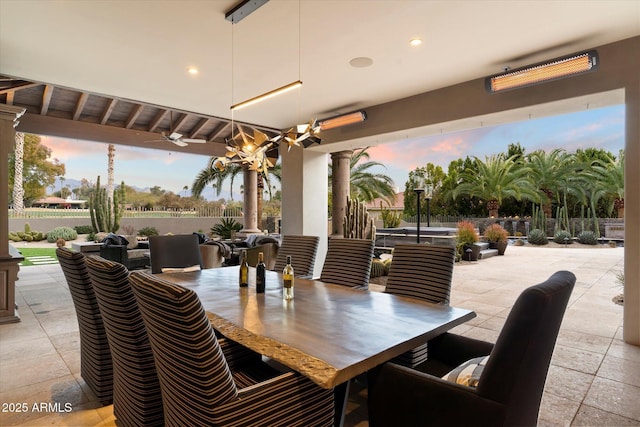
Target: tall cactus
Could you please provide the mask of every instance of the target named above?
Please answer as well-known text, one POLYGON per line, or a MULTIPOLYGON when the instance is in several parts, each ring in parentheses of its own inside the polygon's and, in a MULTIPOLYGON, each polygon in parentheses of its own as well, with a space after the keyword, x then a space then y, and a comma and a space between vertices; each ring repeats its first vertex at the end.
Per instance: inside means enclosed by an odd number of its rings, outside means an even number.
POLYGON ((370 219, 365 204, 347 196, 347 201, 346 212, 343 223, 343 236, 346 238, 354 238, 375 240, 376 228, 374 224, 374 219, 370 219))
POLYGON ((94 192, 90 195, 89 207, 92 225, 96 232, 108 232, 115 233, 120 227, 120 220, 124 211, 124 202, 125 198, 124 181, 121 184, 120 188, 114 192, 113 200, 107 197, 107 189, 100 187, 100 176, 98 176, 96 186, 94 192))

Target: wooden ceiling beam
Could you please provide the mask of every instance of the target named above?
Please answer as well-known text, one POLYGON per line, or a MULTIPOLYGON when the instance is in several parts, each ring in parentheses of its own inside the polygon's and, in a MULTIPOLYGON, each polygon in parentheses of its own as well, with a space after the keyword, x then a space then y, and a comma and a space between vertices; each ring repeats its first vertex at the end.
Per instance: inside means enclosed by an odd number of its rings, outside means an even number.
POLYGON ((73 120, 75 121, 79 119, 86 103, 88 99, 89 95, 87 92, 81 92, 75 107, 72 119, 73 120))
POLYGON ((112 98, 109 103, 107 107, 103 113, 101 118, 99 123, 103 125, 106 124, 108 120, 114 109, 118 99, 112 98))
POLYGON ((141 147, 143 148, 188 153, 209 156, 220 156, 225 154, 225 145, 220 143, 204 144, 190 144, 186 147, 179 147, 162 140, 158 142, 149 142, 158 139, 157 134, 134 129, 126 129, 122 127, 103 125, 80 120, 74 121, 64 118, 58 118, 50 116, 42 116, 37 114, 27 113, 20 118, 20 122, 15 131, 40 135, 47 135, 68 138, 141 147))
POLYGON ((125 128, 130 129, 133 125, 142 111, 144 107, 143 105, 139 104, 135 106, 134 107, 125 124, 125 128))
POLYGON ((219 137, 221 134, 226 133, 228 132, 231 126, 232 122, 227 122, 225 123, 224 123, 212 132, 207 138, 208 141, 215 141, 215 139, 219 137))
POLYGON ((10 86, 6 88, 0 89, 0 95, 14 91, 31 88, 32 87, 39 86, 42 84, 38 83, 26 82, 22 82, 22 83, 10 86))
POLYGON ((159 111, 154 118, 149 127, 148 132, 154 132, 159 125, 161 121, 165 118, 168 113, 168 110, 166 110, 160 109, 159 111))
POLYGON ((177 132, 183 126, 189 115, 187 114, 183 114, 174 125, 172 122, 171 127, 172 129, 170 130, 177 132))
POLYGON ((44 92, 43 90, 42 102, 40 112, 41 115, 46 116, 50 105, 51 99, 53 94, 54 86, 50 85, 45 85, 44 92))
POLYGON ((196 135, 198 135, 211 119, 203 118, 198 122, 198 123, 192 130, 189 136, 189 138, 196 138, 196 135))

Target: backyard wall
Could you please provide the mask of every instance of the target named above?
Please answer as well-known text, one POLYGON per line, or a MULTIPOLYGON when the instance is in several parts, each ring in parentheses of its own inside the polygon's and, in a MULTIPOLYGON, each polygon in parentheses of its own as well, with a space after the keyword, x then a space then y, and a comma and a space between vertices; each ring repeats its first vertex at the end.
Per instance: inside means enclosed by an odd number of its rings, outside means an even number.
MULTIPOLYGON (((197 231, 207 233, 210 231, 211 227, 220 222, 220 218, 208 218, 204 217, 196 218, 125 218, 121 220, 121 226, 119 231, 123 233, 123 227, 130 226, 137 231, 145 227, 154 227, 158 230, 159 234, 190 234, 197 231)), ((9 231, 19 231, 24 230, 25 223, 29 223, 31 229, 43 232, 47 232, 56 227, 63 226, 72 227, 82 225, 91 225, 90 218, 41 218, 15 219, 9 218, 9 231)), ((235 216, 235 220, 242 223, 244 218, 235 216)))

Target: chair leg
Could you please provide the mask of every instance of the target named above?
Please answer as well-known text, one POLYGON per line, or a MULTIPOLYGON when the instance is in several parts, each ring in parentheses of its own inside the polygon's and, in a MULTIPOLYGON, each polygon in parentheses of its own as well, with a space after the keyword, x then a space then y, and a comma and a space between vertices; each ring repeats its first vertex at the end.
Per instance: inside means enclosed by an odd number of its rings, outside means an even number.
POLYGON ((343 427, 345 418, 349 393, 350 388, 351 380, 349 380, 341 384, 340 384, 334 388, 334 398, 335 408, 334 427, 343 427))

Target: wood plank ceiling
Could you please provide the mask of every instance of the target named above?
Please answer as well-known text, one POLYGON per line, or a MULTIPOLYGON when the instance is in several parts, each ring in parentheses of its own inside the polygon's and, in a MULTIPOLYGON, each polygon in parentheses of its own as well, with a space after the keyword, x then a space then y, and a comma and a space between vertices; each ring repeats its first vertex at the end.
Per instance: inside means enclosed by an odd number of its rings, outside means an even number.
POLYGON ((270 136, 278 134, 279 130, 262 126, 232 121, 228 119, 206 115, 73 89, 45 83, 28 81, 0 75, 0 103, 26 108, 26 114, 21 118, 18 130, 29 133, 92 141, 131 145, 143 147, 208 155, 220 155, 224 153, 225 141, 235 133, 239 124, 244 130, 258 129, 270 136), (177 131, 185 138, 206 139, 206 144, 190 144, 186 147, 180 147, 162 138, 162 133, 169 134, 177 131))

